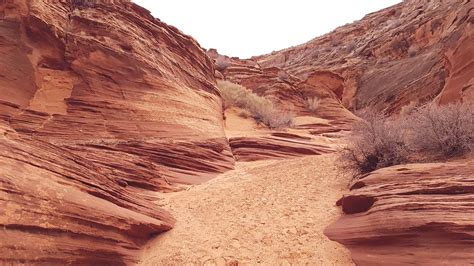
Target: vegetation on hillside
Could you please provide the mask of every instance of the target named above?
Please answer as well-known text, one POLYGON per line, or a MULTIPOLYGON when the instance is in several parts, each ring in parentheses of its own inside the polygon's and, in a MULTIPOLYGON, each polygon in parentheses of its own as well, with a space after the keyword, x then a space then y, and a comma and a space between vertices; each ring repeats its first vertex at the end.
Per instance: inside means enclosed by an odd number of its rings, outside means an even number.
POLYGON ((259 123, 265 124, 267 127, 276 129, 292 127, 293 123, 294 115, 290 112, 279 110, 271 100, 256 94, 242 86, 228 81, 218 80, 217 84, 221 92, 224 106, 224 110, 233 106, 241 108, 249 112, 250 116, 254 118, 259 123))

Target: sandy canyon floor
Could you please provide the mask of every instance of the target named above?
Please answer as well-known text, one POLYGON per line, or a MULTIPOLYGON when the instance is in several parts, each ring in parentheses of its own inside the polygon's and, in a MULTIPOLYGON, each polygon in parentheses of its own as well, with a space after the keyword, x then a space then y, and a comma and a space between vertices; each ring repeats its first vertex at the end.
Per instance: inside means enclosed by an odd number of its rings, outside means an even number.
POLYGON ((352 265, 349 253, 344 247, 328 239, 323 233, 324 228, 341 214, 335 204, 347 187, 348 179, 339 175, 335 166, 335 156, 331 154, 283 160, 269 160, 236 164, 235 170, 225 173, 206 183, 191 187, 185 191, 167 194, 159 194, 157 204, 161 204, 172 213, 178 221, 175 228, 151 241, 144 250, 141 260, 141 265, 181 265, 185 264, 212 265, 254 264, 273 265, 303 264, 318 265, 352 265))

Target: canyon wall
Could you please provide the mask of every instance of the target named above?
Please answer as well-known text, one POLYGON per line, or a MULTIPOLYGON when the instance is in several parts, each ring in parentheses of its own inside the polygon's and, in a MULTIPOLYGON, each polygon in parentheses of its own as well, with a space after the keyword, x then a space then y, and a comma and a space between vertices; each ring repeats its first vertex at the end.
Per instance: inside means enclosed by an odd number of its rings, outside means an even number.
POLYGON ((0 263, 50 263, 63 264, 74 263, 121 264, 134 262, 134 255, 142 244, 153 235, 169 229, 174 225, 174 219, 157 205, 147 193, 151 191, 175 191, 182 184, 199 183, 233 167, 233 157, 223 130, 222 105, 219 92, 216 87, 212 62, 195 40, 150 15, 148 11, 128 1, 65 1, 9 0, 0 2, 0 224, 3 229, 0 233, 0 263))
POLYGON ((369 107, 390 114, 399 112, 403 106, 421 104, 435 100, 441 103, 445 103, 461 99, 467 101, 474 101, 474 84, 472 78, 474 59, 472 1, 444 0, 431 1, 423 0, 409 0, 366 16, 361 20, 341 27, 323 36, 313 39, 307 43, 269 54, 252 58, 261 67, 277 67, 310 83, 331 77, 339 82, 326 82, 322 85, 332 90, 347 108, 357 110, 369 107))

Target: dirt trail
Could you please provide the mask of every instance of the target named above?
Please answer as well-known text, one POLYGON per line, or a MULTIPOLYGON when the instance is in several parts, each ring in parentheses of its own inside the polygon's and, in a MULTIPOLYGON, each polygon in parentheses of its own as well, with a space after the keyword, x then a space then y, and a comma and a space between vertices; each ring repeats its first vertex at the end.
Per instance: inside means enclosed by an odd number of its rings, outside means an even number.
POLYGON ((352 265, 349 252, 337 243, 331 241, 324 236, 323 229, 338 217, 340 211, 333 205, 346 188, 347 181, 337 176, 334 166, 335 155, 322 155, 278 161, 262 161, 247 163, 238 163, 235 170, 226 173, 204 184, 192 187, 187 191, 159 195, 166 203, 164 207, 168 209, 178 221, 175 228, 151 241, 144 250, 141 260, 141 265, 174 265, 193 264, 204 265, 244 264, 285 265, 289 264, 332 265, 352 265))

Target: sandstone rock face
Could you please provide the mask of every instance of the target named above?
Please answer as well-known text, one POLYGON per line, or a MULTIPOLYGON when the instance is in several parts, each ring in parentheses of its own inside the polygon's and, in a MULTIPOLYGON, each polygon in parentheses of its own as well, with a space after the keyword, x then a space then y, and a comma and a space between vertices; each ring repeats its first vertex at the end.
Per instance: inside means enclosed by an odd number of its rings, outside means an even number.
POLYGON ((146 194, 148 190, 173 191, 181 183, 198 183, 233 167, 233 157, 223 130, 221 97, 215 85, 212 62, 195 40, 154 18, 144 9, 128 1, 60 1, 12 0, 0 2, 0 224, 4 229, 0 234, 0 263, 70 263, 121 264, 134 262, 134 256, 141 244, 153 235, 171 228, 174 222, 168 213, 158 208, 146 194))
POLYGON ((345 106, 353 110, 372 107, 390 114, 399 112, 403 106, 410 104, 422 104, 435 98, 442 103, 458 100, 473 101, 473 93, 472 68, 474 60, 473 31, 472 1, 459 1, 455 0, 443 1, 409 0, 389 8, 367 15, 364 19, 338 28, 334 31, 304 44, 270 54, 251 58, 261 67, 278 67, 310 84, 316 81, 321 81, 336 94, 345 106))
POLYGON ((237 137, 229 139, 229 143, 237 161, 253 161, 266 159, 285 158, 295 157, 309 155, 318 155, 326 153, 334 152, 335 150, 324 145, 320 145, 309 142, 310 138, 306 138, 301 136, 290 134, 282 134, 274 133, 273 136, 263 137, 237 137))
POLYGON ((354 261, 361 265, 404 265, 408 264, 439 265, 465 265, 474 261, 474 166, 471 160, 458 162, 402 165, 379 170, 351 184, 351 192, 344 196, 339 202, 345 214, 337 221, 328 227, 325 233, 328 237, 349 247, 354 261))
POLYGON ((242 85, 257 94, 273 101, 279 109, 291 113, 296 117, 312 117, 324 120, 324 123, 318 123, 306 122, 297 124, 290 134, 276 133, 280 136, 276 136, 269 132, 261 136, 257 136, 253 133, 237 137, 230 137, 229 142, 233 153, 238 161, 250 161, 277 158, 284 158, 335 152, 334 147, 329 147, 325 141, 316 144, 311 135, 308 139, 307 134, 322 136, 323 134, 350 130, 352 122, 357 119, 342 103, 337 94, 342 88, 343 84, 341 80, 330 72, 321 72, 319 76, 305 81, 277 67, 261 67, 255 60, 243 60, 236 58, 228 58, 218 54, 216 50, 212 49, 207 53, 216 63, 216 78, 229 80, 242 85), (309 99, 318 99, 319 104, 316 110, 310 110, 307 105, 309 99), (219 68, 223 60, 229 64, 223 69, 219 68), (303 136, 303 139, 297 136, 303 136))

